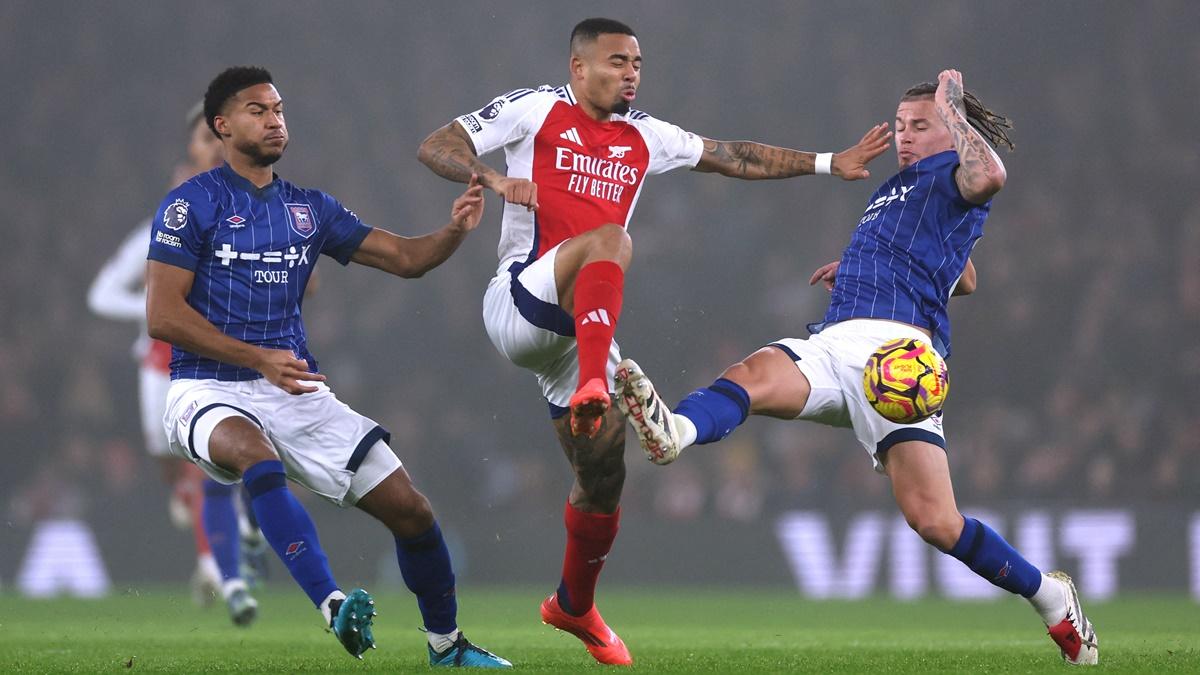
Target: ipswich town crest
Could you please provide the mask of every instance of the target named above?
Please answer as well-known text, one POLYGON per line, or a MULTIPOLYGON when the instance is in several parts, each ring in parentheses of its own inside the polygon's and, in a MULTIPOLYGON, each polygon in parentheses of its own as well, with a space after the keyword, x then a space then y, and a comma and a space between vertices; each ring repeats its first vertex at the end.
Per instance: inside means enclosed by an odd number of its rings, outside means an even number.
POLYGON ((303 237, 308 238, 315 230, 315 225, 309 204, 285 204, 288 211, 291 227, 295 232, 303 237))

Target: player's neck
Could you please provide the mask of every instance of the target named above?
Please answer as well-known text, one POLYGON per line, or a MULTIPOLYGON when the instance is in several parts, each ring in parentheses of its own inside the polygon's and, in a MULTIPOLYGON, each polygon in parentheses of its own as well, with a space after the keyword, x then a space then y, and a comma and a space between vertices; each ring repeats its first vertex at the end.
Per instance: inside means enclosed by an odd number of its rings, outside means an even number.
POLYGON ((234 152, 227 160, 232 170, 260 189, 272 183, 274 179, 274 174, 272 166, 262 166, 253 162, 247 156, 234 152))
POLYGON ((612 115, 611 111, 602 110, 584 99, 578 99, 578 107, 589 117, 598 122, 606 122, 610 121, 612 115))

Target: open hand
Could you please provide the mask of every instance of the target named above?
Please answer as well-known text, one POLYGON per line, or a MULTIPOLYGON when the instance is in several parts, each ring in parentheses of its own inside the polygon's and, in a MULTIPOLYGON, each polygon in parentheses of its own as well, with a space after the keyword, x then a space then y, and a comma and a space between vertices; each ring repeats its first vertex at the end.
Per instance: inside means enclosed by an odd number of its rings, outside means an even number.
POLYGON ((857 144, 833 156, 831 166, 831 173, 847 180, 858 180, 870 177, 870 172, 865 168, 868 163, 887 150, 892 133, 887 123, 882 123, 871 128, 857 144))
POLYGON ((451 213, 451 226, 470 232, 477 227, 483 214, 484 206, 483 186, 479 183, 478 174, 472 174, 466 191, 453 202, 451 213))

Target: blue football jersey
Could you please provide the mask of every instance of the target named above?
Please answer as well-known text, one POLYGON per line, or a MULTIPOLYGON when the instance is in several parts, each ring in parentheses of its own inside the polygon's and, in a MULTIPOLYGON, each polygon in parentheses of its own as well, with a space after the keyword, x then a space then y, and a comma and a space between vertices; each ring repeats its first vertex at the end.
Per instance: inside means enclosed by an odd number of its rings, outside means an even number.
MULTIPOLYGON (((277 177, 266 187, 259 189, 226 165, 192 178, 168 193, 152 223, 148 259, 177 266, 196 273, 186 301, 225 334, 245 342, 268 348, 289 350, 308 362, 311 372, 317 372, 317 362, 308 351, 301 312, 305 289, 319 254, 327 254, 345 266, 371 229, 354 214, 324 192, 300 188, 277 177)), ((174 347, 171 364, 171 379, 251 380, 262 376, 257 371, 220 362, 174 347)))
POLYGON ((809 327, 815 331, 828 324, 854 318, 888 319, 928 329, 934 337, 934 346, 945 358, 950 356, 951 334, 947 303, 977 240, 982 236, 991 201, 979 206, 963 199, 954 180, 954 171, 959 163, 956 151, 950 150, 923 159, 890 178, 872 196, 842 257, 830 303, 823 322, 809 327))

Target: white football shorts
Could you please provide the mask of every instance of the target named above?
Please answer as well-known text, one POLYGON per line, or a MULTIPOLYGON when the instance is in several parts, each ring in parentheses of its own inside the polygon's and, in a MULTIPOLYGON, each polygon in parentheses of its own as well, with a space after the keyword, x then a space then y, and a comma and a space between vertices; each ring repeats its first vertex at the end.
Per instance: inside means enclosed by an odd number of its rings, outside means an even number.
POLYGON ((143 365, 139 369, 139 401, 141 424, 146 449, 152 457, 166 457, 171 455, 167 439, 162 432, 162 425, 165 413, 166 399, 171 382, 169 371, 143 365))
MULTIPOLYGON (((560 244, 529 265, 517 262, 502 268, 490 282, 484 296, 483 311, 484 324, 489 337, 498 351, 516 365, 531 371, 536 375, 545 398, 559 412, 565 410, 578 385, 579 372, 576 341, 574 335, 574 319, 561 308, 554 276, 554 263, 560 244)), ((621 358, 618 343, 614 340, 610 347, 606 376, 610 392, 613 386, 613 375, 621 358)))
POLYGON ((915 424, 905 425, 893 423, 876 412, 867 401, 863 388, 864 367, 871 354, 885 341, 906 337, 917 338, 929 343, 930 339, 913 326, 893 321, 870 319, 854 319, 832 324, 806 339, 788 338, 769 343, 788 354, 808 380, 811 390, 807 403, 797 419, 816 422, 830 426, 852 428, 858 440, 871 457, 876 471, 883 472, 882 454, 898 442, 920 440, 946 448, 941 414, 915 424))
POLYGON ((172 381, 166 399, 166 415, 162 420, 172 453, 193 461, 215 480, 227 484, 239 482, 238 476, 217 466, 211 460, 206 438, 218 421, 231 416, 242 416, 263 429, 283 463, 289 478, 339 506, 351 506, 402 465, 388 444, 389 433, 374 421, 359 414, 338 400, 325 383, 313 382, 319 391, 294 396, 261 378, 247 381, 229 381, 184 379, 172 381))

